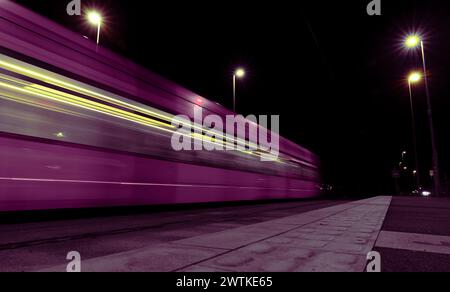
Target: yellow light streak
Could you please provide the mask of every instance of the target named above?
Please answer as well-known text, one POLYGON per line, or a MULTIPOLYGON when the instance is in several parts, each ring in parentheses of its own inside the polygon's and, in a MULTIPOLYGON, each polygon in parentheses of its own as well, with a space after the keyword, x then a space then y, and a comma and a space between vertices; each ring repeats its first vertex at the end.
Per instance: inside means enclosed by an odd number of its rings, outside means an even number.
MULTIPOLYGON (((40 80, 53 85, 62 87, 66 89, 84 94, 90 97, 99 99, 125 108, 152 116, 168 122, 172 122, 174 116, 170 115, 164 115, 151 110, 122 101, 111 97, 74 84, 33 70, 25 68, 14 63, 5 61, 0 59, 0 63, 4 68, 16 73, 40 80)), ((225 135, 216 133, 195 124, 192 124, 193 128, 210 134, 214 134, 219 138, 230 140, 229 142, 235 142, 244 147, 248 142, 236 137, 236 139, 230 138, 225 135)), ((250 142, 250 146, 257 149, 258 145, 250 142)))
MULTIPOLYGON (((109 106, 64 92, 36 84, 27 83, 23 81, 10 78, 2 75, 2 79, 22 85, 23 88, 6 83, 0 81, 0 85, 13 90, 27 94, 31 94, 43 98, 49 99, 66 104, 108 115, 137 123, 170 133, 175 133, 162 127, 175 128, 170 124, 161 122, 136 114, 109 106)), ((171 123, 174 117, 173 115, 163 114, 108 96, 69 82, 24 67, 4 60, 0 59, 0 65, 10 71, 32 78, 40 80, 52 85, 61 87, 68 90, 77 92, 93 98, 131 110, 136 112, 145 114, 171 123)), ((192 127, 203 132, 202 134, 182 135, 188 137, 192 137, 197 140, 199 136, 207 140, 212 138, 203 134, 204 133, 213 134, 219 142, 225 138, 225 145, 233 145, 236 143, 243 146, 248 144, 252 147, 257 149, 260 148, 256 144, 237 137, 230 137, 193 124, 192 127)), ((239 151, 249 155, 260 157, 260 154, 250 151, 239 151)), ((224 146, 224 144, 213 142, 217 145, 224 146)), ((270 157, 275 156, 265 153, 270 157)), ((1 57, 6 59, 7 57, 0 55, 1 57)), ((22 98, 21 103, 25 102, 22 98)), ((278 160, 276 161, 287 164, 278 160)))

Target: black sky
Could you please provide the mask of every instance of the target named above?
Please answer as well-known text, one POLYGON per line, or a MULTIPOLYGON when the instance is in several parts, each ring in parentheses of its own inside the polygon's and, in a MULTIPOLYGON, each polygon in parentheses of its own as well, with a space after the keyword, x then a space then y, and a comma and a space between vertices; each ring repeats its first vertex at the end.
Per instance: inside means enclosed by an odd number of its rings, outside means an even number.
MULTIPOLYGON (((391 171, 398 162, 402 151, 412 152, 411 123, 407 85, 404 80, 406 72, 421 66, 419 55, 401 50, 401 40, 406 32, 419 29, 426 33, 427 53, 442 175, 450 172, 450 141, 448 133, 450 101, 448 84, 450 75, 450 4, 446 1, 423 1, 382 0, 382 16, 367 16, 365 7, 371 0, 273 1, 197 1, 98 0, 94 1, 82 0, 83 7, 100 7, 107 16, 107 29, 102 35, 102 41, 105 46, 182 85, 210 99, 231 108, 231 77, 233 69, 240 65, 248 70, 248 76, 239 84, 238 107, 242 114, 279 114, 281 118, 281 134, 317 153, 322 159, 326 181, 351 191, 369 193, 393 191, 391 171)), ((93 38, 95 31, 85 25, 81 17, 69 17, 65 11, 68 0, 19 0, 18 2, 74 30, 93 38)), ((420 161, 425 174, 431 167, 431 155, 423 86, 418 86, 415 91, 420 161)))

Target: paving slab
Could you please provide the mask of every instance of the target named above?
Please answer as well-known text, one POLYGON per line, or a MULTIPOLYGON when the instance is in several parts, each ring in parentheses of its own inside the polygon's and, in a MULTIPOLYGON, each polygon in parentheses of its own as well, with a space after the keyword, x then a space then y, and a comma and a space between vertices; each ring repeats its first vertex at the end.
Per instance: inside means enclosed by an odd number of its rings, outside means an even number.
MULTIPOLYGON (((174 244, 162 244, 160 245, 155 245, 150 248, 145 248, 98 258, 82 261, 81 268, 83 272, 140 272, 144 271, 149 272, 168 272, 183 268, 193 264, 224 253, 224 250, 196 247, 182 246, 174 244)), ((39 270, 41 272, 66 272, 66 265, 39 270)))

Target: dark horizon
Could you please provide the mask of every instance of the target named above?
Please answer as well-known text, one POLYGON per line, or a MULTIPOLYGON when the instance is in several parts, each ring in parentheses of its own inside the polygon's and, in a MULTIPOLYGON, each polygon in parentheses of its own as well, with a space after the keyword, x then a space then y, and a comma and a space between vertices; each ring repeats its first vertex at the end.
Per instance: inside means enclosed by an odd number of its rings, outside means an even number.
MULTIPOLYGON (((446 81, 450 66, 448 33, 450 6, 444 1, 383 1, 382 16, 368 17, 365 7, 370 0, 302 5, 288 3, 274 7, 264 4, 226 2, 211 4, 201 2, 152 4, 141 1, 83 1, 86 7, 100 7, 106 16, 106 29, 102 36, 102 45, 187 88, 209 99, 231 108, 231 75, 236 67, 245 67, 249 74, 239 85, 238 112, 244 114, 279 114, 281 118, 281 134, 318 154, 323 162, 325 182, 341 187, 350 192, 363 193, 393 192, 395 187, 390 172, 399 161, 403 151, 413 154, 408 89, 404 77, 412 69, 420 69, 419 54, 407 53, 401 49, 402 37, 414 28, 426 34, 428 64, 442 179, 450 171, 450 155, 445 151, 450 145, 446 129, 450 118, 445 111, 450 108, 449 91, 446 81)), ((21 0, 17 2, 71 29, 92 38, 95 32, 85 25, 81 17, 70 17, 64 12, 68 1, 43 1, 21 0)), ((415 92, 421 173, 425 178, 431 166, 431 151, 423 86, 418 86, 415 92)))

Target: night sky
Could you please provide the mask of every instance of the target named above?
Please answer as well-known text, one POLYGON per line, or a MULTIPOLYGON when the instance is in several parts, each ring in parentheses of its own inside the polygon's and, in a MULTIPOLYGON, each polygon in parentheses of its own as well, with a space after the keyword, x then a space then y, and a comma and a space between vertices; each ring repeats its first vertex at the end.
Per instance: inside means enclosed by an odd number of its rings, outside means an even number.
MULTIPOLYGON (((279 114, 281 118, 281 135, 316 152, 322 159, 325 181, 349 192, 374 194, 394 191, 394 185, 390 171, 397 165, 404 150, 413 154, 409 97, 405 76, 412 69, 421 69, 420 54, 402 50, 402 39, 408 31, 421 31, 426 35, 426 46, 442 176, 450 172, 450 141, 448 133, 450 102, 449 78, 450 74, 450 4, 446 1, 416 1, 382 0, 382 16, 367 16, 365 7, 371 0, 273 1, 228 0, 204 1, 152 1, 138 0, 82 1, 83 8, 94 7, 101 8, 107 18, 105 30, 102 34, 102 44, 113 50, 209 99, 232 108, 232 72, 237 67, 245 67, 248 74, 239 84, 238 111, 243 114, 279 114)), ((16 1, 84 35, 95 38, 95 30, 86 25, 82 17, 69 17, 65 11, 68 0, 21 0, 16 1)), ((424 177, 431 168, 430 138, 426 115, 426 104, 423 84, 414 89, 419 143, 419 156, 424 177)))

